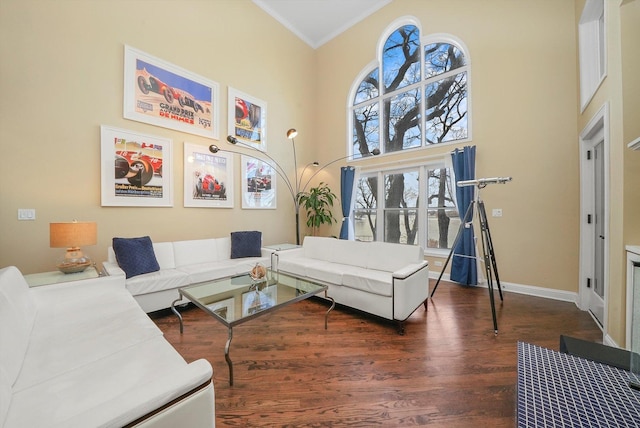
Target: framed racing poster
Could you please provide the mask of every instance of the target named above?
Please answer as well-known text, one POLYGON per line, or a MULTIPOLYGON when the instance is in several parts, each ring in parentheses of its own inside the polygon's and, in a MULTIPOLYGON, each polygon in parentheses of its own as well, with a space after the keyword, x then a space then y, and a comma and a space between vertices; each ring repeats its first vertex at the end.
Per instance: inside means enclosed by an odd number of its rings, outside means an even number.
POLYGON ((125 45, 124 56, 124 118, 219 140, 219 87, 218 83, 195 74, 131 47, 125 45))
POLYGON ((266 125, 267 103, 259 99, 246 94, 229 87, 228 92, 228 133, 239 139, 241 142, 254 148, 266 152, 266 125))
POLYGON ((276 171, 270 164, 262 160, 243 155, 241 157, 243 178, 242 187, 242 209, 277 209, 276 202, 277 198, 276 189, 276 171))
POLYGON ((226 152, 211 153, 207 147, 184 142, 184 207, 234 208, 233 163, 233 154, 226 152))
POLYGON ((172 140, 102 125, 101 130, 101 206, 110 206, 173 207, 172 179, 172 140))

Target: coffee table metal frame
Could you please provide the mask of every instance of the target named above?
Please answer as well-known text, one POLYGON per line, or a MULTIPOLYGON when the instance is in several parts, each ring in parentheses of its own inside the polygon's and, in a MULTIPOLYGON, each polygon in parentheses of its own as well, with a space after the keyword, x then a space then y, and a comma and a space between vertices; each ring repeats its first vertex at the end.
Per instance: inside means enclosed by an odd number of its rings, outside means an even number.
MULTIPOLYGON (((325 298, 332 302, 325 314, 325 331, 328 327, 328 316, 335 306, 335 300, 326 294, 328 286, 292 275, 268 270, 266 281, 258 282, 252 280, 248 274, 238 275, 200 283, 178 289, 180 297, 171 303, 171 309, 179 319, 181 335, 183 331, 183 320, 175 305, 185 298, 220 322, 228 328, 228 337, 225 347, 225 357, 229 370, 229 384, 233 386, 233 364, 229 355, 231 342, 233 338, 233 327, 284 307, 288 305, 308 298, 323 292, 325 298), (216 301, 217 296, 230 298, 229 296, 242 298, 242 294, 253 290, 257 290, 265 286, 288 287, 295 296, 273 304, 246 315, 241 315, 232 320, 228 320, 219 313, 208 308, 204 300, 216 301), (206 287, 212 287, 220 284, 225 291, 198 296, 192 292, 206 287), (283 280, 292 281, 299 286, 285 284, 283 280)), ((285 293, 277 293, 281 295, 285 293)))

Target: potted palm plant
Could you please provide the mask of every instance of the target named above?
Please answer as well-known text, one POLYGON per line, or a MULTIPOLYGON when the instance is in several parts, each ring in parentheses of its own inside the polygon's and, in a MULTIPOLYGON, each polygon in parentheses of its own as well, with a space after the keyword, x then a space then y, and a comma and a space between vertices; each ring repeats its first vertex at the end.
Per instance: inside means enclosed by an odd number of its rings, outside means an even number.
POLYGON ((311 228, 313 236, 316 236, 319 227, 324 224, 332 225, 336 219, 333 215, 331 210, 337 197, 326 183, 320 182, 318 186, 310 188, 308 192, 301 192, 297 195, 297 199, 299 206, 305 209, 307 216, 307 220, 306 225, 311 228))

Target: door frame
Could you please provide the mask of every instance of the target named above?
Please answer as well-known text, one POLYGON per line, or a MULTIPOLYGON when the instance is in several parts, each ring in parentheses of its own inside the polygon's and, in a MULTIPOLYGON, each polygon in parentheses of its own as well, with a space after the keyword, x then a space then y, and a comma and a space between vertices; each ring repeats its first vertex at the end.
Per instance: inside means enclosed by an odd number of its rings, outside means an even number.
MULTIPOLYGON (((594 276, 593 260, 595 256, 595 222, 588 223, 588 215, 593 213, 595 187, 594 182, 594 161, 587 159, 587 152, 593 149, 598 142, 595 138, 601 131, 604 141, 603 145, 604 167, 604 224, 605 236, 609 236, 610 198, 610 180, 609 157, 610 148, 609 127, 609 106, 606 102, 591 119, 580 133, 579 140, 580 172, 580 249, 578 298, 577 305, 582 310, 589 311, 589 299, 591 291, 587 284, 587 279, 594 276)), ((602 323, 603 337, 606 337, 608 330, 608 309, 610 258, 610 247, 606 240, 604 251, 604 311, 602 323)))

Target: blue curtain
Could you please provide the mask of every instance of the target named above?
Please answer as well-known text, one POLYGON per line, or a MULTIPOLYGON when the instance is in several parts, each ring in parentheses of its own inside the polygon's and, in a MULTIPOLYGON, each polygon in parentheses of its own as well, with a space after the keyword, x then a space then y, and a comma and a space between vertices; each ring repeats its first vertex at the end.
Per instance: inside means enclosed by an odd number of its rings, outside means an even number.
POLYGON ((343 217, 340 234, 340 239, 349 239, 350 221, 350 211, 353 192, 355 173, 355 169, 352 167, 341 167, 341 204, 343 217))
POLYGON ((467 215, 469 207, 474 199, 475 186, 458 187, 457 182, 467 180, 475 180, 475 162, 476 146, 467 146, 462 150, 456 149, 452 154, 452 159, 454 171, 456 179, 456 194, 458 209, 461 221, 467 216, 469 227, 464 227, 461 235, 454 249, 450 274, 451 281, 467 285, 477 285, 478 281, 477 276, 477 269, 476 252, 474 240, 473 219, 473 207, 467 215))

